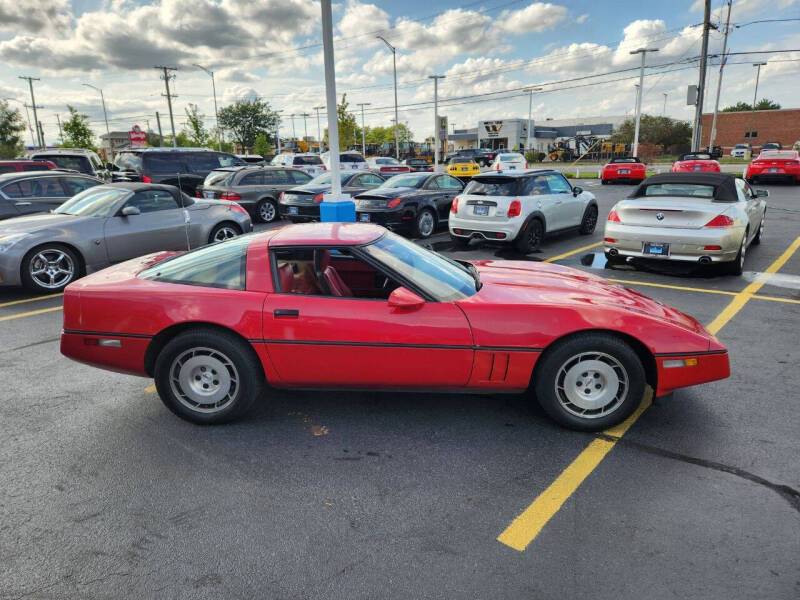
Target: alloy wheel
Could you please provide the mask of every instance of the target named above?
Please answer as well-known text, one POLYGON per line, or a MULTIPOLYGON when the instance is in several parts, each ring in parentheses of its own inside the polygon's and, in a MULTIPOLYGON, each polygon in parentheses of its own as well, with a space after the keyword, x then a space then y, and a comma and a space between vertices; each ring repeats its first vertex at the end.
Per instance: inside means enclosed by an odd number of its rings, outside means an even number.
POLYGON ((569 358, 560 368, 555 380, 555 393, 560 404, 568 412, 581 418, 592 419, 603 417, 617 410, 623 403, 627 395, 629 387, 628 373, 619 360, 608 354, 600 352, 585 352, 569 358))
POLYGON ((238 236, 239 232, 232 227, 227 226, 223 226, 216 231, 213 238, 215 242, 219 242, 228 240, 238 236))
POLYGON ((259 215, 263 222, 268 223, 272 222, 276 217, 276 211, 275 207, 273 203, 269 201, 262 201, 259 206, 259 215))
POLYGON ((426 210, 420 216, 418 220, 418 229, 421 237, 426 237, 430 236, 433 232, 435 225, 435 221, 433 216, 430 212, 426 210))
POLYGON ((29 273, 31 278, 38 286, 48 289, 57 289, 65 286, 75 277, 76 269, 72 256, 58 249, 52 248, 39 251, 29 262, 29 273))
POLYGON ((239 374, 231 359, 222 352, 206 347, 196 347, 181 353, 172 363, 169 373, 171 389, 181 404, 193 411, 209 414, 219 412, 235 401, 240 388, 239 374))

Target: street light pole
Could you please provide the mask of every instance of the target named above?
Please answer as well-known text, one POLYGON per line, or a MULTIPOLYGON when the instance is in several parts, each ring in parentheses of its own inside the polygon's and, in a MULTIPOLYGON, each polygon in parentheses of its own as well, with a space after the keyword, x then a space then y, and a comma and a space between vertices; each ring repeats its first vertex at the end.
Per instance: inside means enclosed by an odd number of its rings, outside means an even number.
POLYGON ((370 103, 360 103, 356 105, 361 108, 362 124, 362 156, 366 159, 365 132, 365 126, 364 107, 372 105, 370 103))
POLYGON ((318 106, 313 108, 316 112, 318 129, 318 146, 319 152, 321 155, 323 146, 322 141, 321 129, 320 120, 320 110, 326 108, 322 106, 318 106))
POLYGON ((37 106, 35 100, 33 86, 33 81, 38 81, 41 79, 25 76, 21 76, 18 78, 27 80, 29 84, 30 93, 31 97, 31 105, 33 109, 34 117, 34 125, 37 131, 37 139, 39 143, 40 148, 44 149, 44 140, 41 136, 40 130, 38 126, 38 122, 37 106))
POLYGON ((295 150, 297 146, 296 144, 297 140, 296 134, 295 123, 294 117, 297 116, 293 113, 294 114, 290 114, 290 117, 292 122, 292 126, 293 140, 295 144, 295 150))
POLYGON ((662 111, 662 116, 665 116, 666 110, 667 101, 668 93, 664 92, 663 94, 664 98, 663 110, 662 111))
POLYGON ((657 48, 639 48, 629 53, 633 55, 641 53, 641 63, 639 83, 639 93, 637 94, 637 98, 635 116, 635 127, 632 154, 634 156, 638 156, 639 135, 640 131, 641 107, 643 92, 644 73, 646 61, 646 54, 649 52, 656 52, 660 50, 657 48))
POLYGON ((385 43, 392 53, 393 61, 394 92, 394 103, 395 123, 394 127, 396 158, 399 159, 400 157, 399 143, 398 126, 399 121, 398 114, 397 80, 396 55, 396 48, 380 35, 375 37, 385 43))
MULTIPOLYGON (((281 154, 280 126, 281 122, 281 117, 279 116, 276 122, 276 134, 277 150, 276 154, 281 154)), ((284 111, 280 110, 276 110, 276 114, 280 115, 284 111)))
POLYGON ((758 63, 753 63, 753 66, 757 68, 757 72, 755 84, 754 94, 752 108, 752 118, 750 136, 752 147, 753 132, 752 128, 755 123, 755 115, 757 100, 757 95, 760 76, 760 71, 762 66, 766 66, 768 64, 765 62, 760 62, 758 63))
POLYGON ((214 72, 198 64, 194 64, 192 65, 200 69, 210 76, 212 84, 213 97, 214 103, 216 127, 217 131, 218 150, 222 151, 222 131, 219 123, 217 101, 214 72))
POLYGON ((299 116, 302 116, 304 121, 304 141, 307 141, 308 136, 307 127, 307 118, 311 115, 308 113, 303 113, 299 116))
POLYGON ((529 108, 528 113, 527 132, 525 150, 526 152, 530 152, 531 141, 532 135, 532 99, 534 91, 539 91, 543 88, 539 87, 528 88, 529 96, 529 108))
POLYGON ((446 77, 443 75, 430 75, 429 78, 434 80, 434 172, 438 171, 439 155, 439 127, 438 104, 438 80, 446 77))
POLYGON ((724 69, 727 58, 726 56, 728 36, 730 29, 730 21, 732 5, 732 0, 728 0, 727 16, 724 34, 723 44, 717 84, 716 95, 709 142, 709 149, 713 148, 716 140, 717 128, 717 123, 722 82, 724 69))
POLYGON ((101 100, 104 116, 105 126, 108 139, 109 149, 111 153, 111 162, 113 162, 115 154, 114 151, 112 137, 111 139, 105 100, 104 102, 104 97, 103 90, 91 84, 84 83, 81 85, 88 87, 97 91, 100 93, 101 100))
POLYGON ((697 102, 695 110, 692 145, 692 151, 697 152, 700 148, 702 140, 702 113, 704 101, 707 65, 709 36, 710 25, 711 0, 705 0, 704 7, 703 33, 700 58, 697 102))

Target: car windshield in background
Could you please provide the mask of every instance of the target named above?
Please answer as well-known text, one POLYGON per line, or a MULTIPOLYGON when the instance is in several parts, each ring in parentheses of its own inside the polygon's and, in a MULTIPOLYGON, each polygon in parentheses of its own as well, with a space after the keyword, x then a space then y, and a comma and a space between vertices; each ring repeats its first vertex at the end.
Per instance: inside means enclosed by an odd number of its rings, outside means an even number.
POLYGON ((611 161, 613 163, 636 163, 639 161, 635 158, 616 158, 611 161))
POLYGON ((365 162, 363 157, 359 154, 346 153, 348 154, 340 154, 340 163, 360 163, 365 162))
POLYGON ((710 160, 713 158, 708 154, 697 153, 699 154, 689 154, 682 156, 681 160, 710 160))
POLYGON ((48 160, 56 164, 58 168, 67 169, 89 174, 93 173, 92 167, 88 158, 84 156, 56 155, 37 155, 36 160, 48 160))
POLYGON ((403 187, 418 188, 422 186, 428 177, 428 174, 421 174, 417 175, 413 174, 407 174, 403 175, 397 175, 389 178, 379 187, 384 188, 398 188, 403 187))
POLYGON ((293 165, 318 165, 322 164, 322 159, 318 156, 294 156, 293 159, 293 165))
MULTIPOLYGON (((332 179, 332 175, 330 172, 326 172, 317 176, 310 180, 306 185, 327 185, 331 183, 332 179)), ((340 180, 343 184, 347 182, 350 178, 354 177, 354 173, 347 173, 339 172, 340 180)))
POLYGON ((506 162, 517 161, 522 160, 522 156, 518 154, 502 154, 498 156, 498 160, 502 162, 506 162))
POLYGON ((510 196, 517 195, 518 191, 518 180, 514 178, 504 177, 482 177, 472 179, 467 185, 464 190, 463 194, 494 196, 510 196))
POLYGON ((796 159, 799 157, 795 151, 787 151, 771 150, 762 152, 759 158, 770 159, 796 159))
MULTIPOLYGON (((713 199, 715 194, 715 187, 712 185, 688 183, 661 183, 659 184, 652 184, 645 187, 643 196, 647 197, 668 196, 693 197, 698 198, 713 199)), ((641 194, 636 197, 642 197, 641 194)))
POLYGON ((394 158, 377 158, 376 160, 375 158, 375 163, 381 165, 396 165, 400 164, 398 160, 394 158))
POLYGON ((110 216, 118 201, 127 196, 131 192, 125 189, 110 187, 103 187, 101 188, 91 188, 78 194, 63 204, 53 212, 57 214, 66 214, 79 216, 102 217, 106 217, 110 216))
POLYGON ((395 271, 438 300, 444 302, 457 300, 474 295, 476 291, 475 277, 466 269, 410 241, 388 232, 377 241, 364 247, 364 251, 372 257, 395 271))
POLYGON ((235 174, 235 171, 212 171, 206 178, 203 185, 206 186, 212 186, 216 185, 223 186, 229 184, 235 174))

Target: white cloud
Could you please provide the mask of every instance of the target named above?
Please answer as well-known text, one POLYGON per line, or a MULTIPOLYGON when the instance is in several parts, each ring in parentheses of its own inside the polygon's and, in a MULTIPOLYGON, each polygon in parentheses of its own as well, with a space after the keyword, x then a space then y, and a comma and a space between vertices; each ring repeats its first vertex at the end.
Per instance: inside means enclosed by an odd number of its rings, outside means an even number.
POLYGON ((72 13, 67 0, 38 0, 34 1, 18 0, 0 0, 0 29, 16 32, 20 30, 31 33, 56 32, 60 33, 64 32, 70 27, 72 20, 72 13))
POLYGON ((575 21, 577 24, 581 24, 585 23, 588 19, 589 18, 589 14, 588 13, 584 13, 576 17, 575 21))
POLYGON ((522 9, 503 11, 497 19, 499 27, 505 31, 518 34, 533 32, 541 32, 552 28, 566 19, 568 10, 563 6, 546 3, 535 2, 522 9))

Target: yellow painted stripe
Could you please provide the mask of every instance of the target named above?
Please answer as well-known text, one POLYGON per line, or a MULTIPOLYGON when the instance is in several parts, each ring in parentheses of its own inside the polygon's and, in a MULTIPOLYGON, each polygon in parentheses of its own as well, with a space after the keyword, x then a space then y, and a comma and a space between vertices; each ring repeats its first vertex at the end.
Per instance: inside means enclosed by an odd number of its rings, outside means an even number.
POLYGON ((20 313, 4 316, 0 316, 0 322, 30 317, 63 310, 61 306, 53 307, 20 313))
MULTIPOLYGON (((651 398, 645 397, 642 403, 632 415, 622 423, 605 431, 604 434, 613 440, 600 438, 593 440, 563 472, 498 536, 497 540, 515 550, 523 552, 561 507, 596 468, 604 458, 651 404, 651 398)), ((706 328, 715 335, 730 321, 764 284, 763 282, 753 282, 735 296, 728 305, 706 328)), ((800 246, 800 236, 767 268, 766 273, 776 273, 789 259, 800 246)))
POLYGON ((579 253, 593 249, 602 245, 602 242, 596 242, 591 244, 577 248, 573 250, 548 258, 543 261, 548 263, 553 262, 564 259, 579 253))
POLYGON ((47 300, 49 299, 61 297, 64 295, 62 294, 50 294, 52 295, 39 296, 39 297, 23 299, 8 302, 0 304, 0 308, 12 306, 39 301, 47 300))
POLYGON ((151 384, 144 389, 144 392, 148 394, 152 394, 156 392, 156 388, 155 384, 151 384))
POLYGON ((758 300, 770 301, 774 302, 796 304, 800 304, 800 300, 788 298, 772 296, 763 295, 759 294, 754 294, 751 299, 758 300))
POLYGON ((683 291, 715 294, 731 296, 736 296, 738 292, 692 287, 641 281, 612 278, 608 278, 608 281, 628 285, 637 285, 641 286, 676 290, 683 291))

